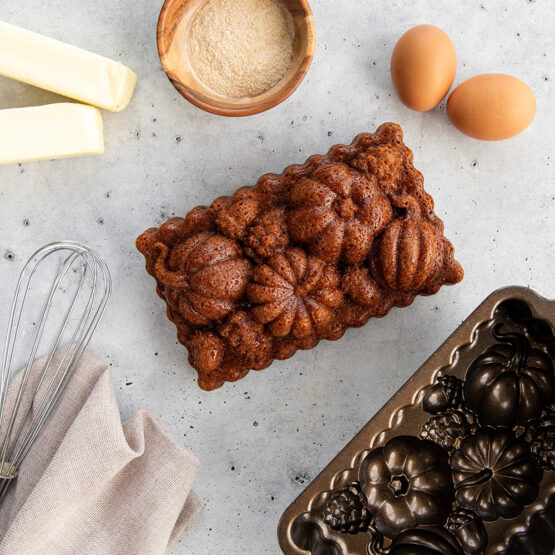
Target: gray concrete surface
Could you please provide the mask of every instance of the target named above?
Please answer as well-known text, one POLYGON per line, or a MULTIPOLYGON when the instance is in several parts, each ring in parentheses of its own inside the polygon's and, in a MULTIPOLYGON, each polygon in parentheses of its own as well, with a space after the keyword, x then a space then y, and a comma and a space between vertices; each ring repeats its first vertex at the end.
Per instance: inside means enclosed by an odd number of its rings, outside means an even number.
MULTIPOLYGON (((490 291, 508 284, 526 285, 549 297, 555 297, 554 79, 555 13, 552 0, 388 1, 312 0, 317 29, 317 53, 307 79, 290 99, 270 112, 242 119, 228 119, 204 113, 177 95, 160 67, 155 44, 155 26, 162 0, 55 0, 3 1, 0 8, 0 18, 120 60, 139 73, 138 88, 128 108, 120 114, 104 112, 106 152, 103 156, 0 167, 0 329, 4 326, 16 277, 25 260, 39 245, 67 237, 90 244, 108 261, 114 278, 114 295, 93 343, 94 350, 112 364, 114 382, 124 419, 140 408, 151 410, 202 463, 195 487, 207 506, 172 548, 172 554, 277 554, 276 528, 281 513, 319 471, 490 291), (164 308, 134 246, 135 237, 147 228, 254 181, 262 174, 326 151, 333 143, 348 142, 360 131, 371 131, 384 121, 400 122, 424 180, 467 274, 463 282, 353 331, 336 343, 326 343, 209 394, 199 390, 184 349, 176 344, 174 327, 165 319, 164 308), (430 22, 443 28, 455 42, 459 63, 456 83, 481 72, 506 72, 524 79, 537 95, 538 113, 531 127, 518 137, 504 142, 484 143, 463 136, 448 123, 443 104, 429 113, 415 113, 402 106, 391 89, 388 61, 395 41, 409 26, 430 22)), ((0 108, 48 103, 60 97, 0 78, 0 108)))

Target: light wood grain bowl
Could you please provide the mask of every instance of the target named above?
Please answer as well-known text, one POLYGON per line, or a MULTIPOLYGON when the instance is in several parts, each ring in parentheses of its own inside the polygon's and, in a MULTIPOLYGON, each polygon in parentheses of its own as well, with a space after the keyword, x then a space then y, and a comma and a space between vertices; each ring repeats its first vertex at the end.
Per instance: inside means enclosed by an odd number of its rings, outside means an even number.
POLYGON ((186 42, 190 23, 198 11, 208 0, 165 0, 158 21, 157 42, 160 59, 164 70, 168 78, 181 95, 198 107, 215 114, 227 116, 244 116, 259 113, 274 107, 290 96, 303 80, 313 59, 315 48, 315 33, 313 17, 307 0, 274 0, 291 14, 289 20, 294 32, 293 57, 289 69, 280 81, 270 89, 256 96, 236 98, 219 95, 205 86, 196 76, 188 59, 186 42))

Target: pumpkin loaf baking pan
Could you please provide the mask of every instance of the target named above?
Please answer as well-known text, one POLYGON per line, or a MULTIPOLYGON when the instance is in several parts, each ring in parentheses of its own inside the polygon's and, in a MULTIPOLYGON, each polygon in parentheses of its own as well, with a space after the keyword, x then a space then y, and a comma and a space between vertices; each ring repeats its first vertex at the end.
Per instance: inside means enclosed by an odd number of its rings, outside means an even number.
POLYGON ((404 145, 401 127, 389 122, 373 133, 358 134, 351 145, 336 145, 324 156, 311 156, 303 166, 291 165, 280 175, 264 174, 254 187, 242 187, 230 197, 220 197, 209 206, 196 207, 183 218, 172 218, 159 228, 148 229, 137 240, 137 248, 146 258, 146 270, 156 279, 158 295, 166 301, 168 316, 178 329, 178 339, 189 351, 189 363, 197 370, 199 386, 207 391, 243 377, 250 370, 264 370, 274 359, 285 360, 299 349, 312 349, 320 340, 338 340, 348 327, 363 326, 369 318, 385 316, 393 306, 408 306, 417 295, 432 295, 443 285, 458 283, 464 274, 454 257, 453 247, 443 234, 443 222, 434 214, 432 198, 424 191, 422 174, 414 168, 412 152, 404 145))
POLYGON ((465 554, 548 555, 555 551, 555 300, 546 300, 527 288, 509 287, 493 292, 458 328, 284 512, 278 528, 279 543, 285 554, 344 555, 461 555, 465 554))

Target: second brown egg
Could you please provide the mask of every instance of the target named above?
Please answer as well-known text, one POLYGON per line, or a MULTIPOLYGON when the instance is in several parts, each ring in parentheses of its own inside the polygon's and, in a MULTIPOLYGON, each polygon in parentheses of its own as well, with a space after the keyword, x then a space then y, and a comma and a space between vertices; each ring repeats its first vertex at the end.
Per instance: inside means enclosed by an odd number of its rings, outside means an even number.
POLYGON ((391 59, 391 76, 394 87, 402 102, 411 109, 418 111, 427 111, 438 105, 448 92, 453 82, 457 66, 456 52, 453 43, 444 31, 432 25, 420 25, 410 29, 401 36, 394 49, 391 59))

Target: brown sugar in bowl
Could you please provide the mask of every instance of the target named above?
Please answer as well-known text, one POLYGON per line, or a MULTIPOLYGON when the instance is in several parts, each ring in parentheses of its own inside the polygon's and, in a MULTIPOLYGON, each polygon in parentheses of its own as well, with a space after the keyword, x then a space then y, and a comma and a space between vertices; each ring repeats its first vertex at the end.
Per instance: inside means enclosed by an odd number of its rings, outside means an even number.
POLYGON ((159 17, 157 31, 157 45, 162 66, 168 78, 181 95, 199 108, 215 114, 227 116, 247 116, 265 111, 279 104, 293 93, 303 80, 311 64, 315 50, 315 30, 312 12, 307 0, 275 0, 289 13, 294 32, 293 43, 293 55, 290 67, 280 81, 266 91, 253 97, 234 98, 221 95, 206 87, 194 73, 187 55, 186 40, 190 24, 200 8, 205 4, 207 0, 165 0, 159 17))

